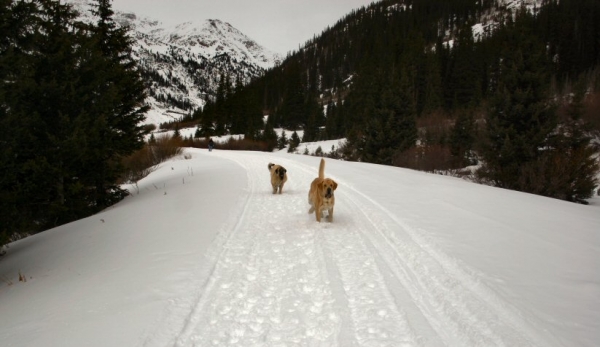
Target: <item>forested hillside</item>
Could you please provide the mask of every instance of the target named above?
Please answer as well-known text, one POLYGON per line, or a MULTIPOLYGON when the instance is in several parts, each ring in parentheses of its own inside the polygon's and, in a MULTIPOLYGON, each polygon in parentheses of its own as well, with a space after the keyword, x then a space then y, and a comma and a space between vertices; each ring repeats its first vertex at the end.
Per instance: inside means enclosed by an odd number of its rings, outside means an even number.
POLYGON ((243 133, 248 137, 275 142, 262 134, 272 134, 271 127, 304 130, 304 141, 347 138, 346 146, 335 154, 343 158, 427 170, 460 168, 470 164, 483 164, 478 177, 489 184, 580 202, 593 192, 598 164, 593 158, 598 149, 591 146, 591 138, 598 135, 600 88, 600 2, 593 0, 550 0, 527 2, 487 0, 385 0, 352 12, 286 58, 284 62, 247 86, 233 85, 225 78, 215 98, 194 115, 204 134, 243 133), (269 115, 269 122, 263 123, 263 115, 269 115))
POLYGON ((73 8, 58 1, 47 0, 25 1, 0 0, 0 246, 23 235, 34 233, 96 213, 122 199, 127 193, 120 188, 117 181, 123 171, 121 159, 143 146, 143 131, 141 125, 148 107, 144 104, 146 89, 131 54, 131 40, 126 30, 115 25, 110 0, 95 0, 93 9, 94 23, 76 21, 77 15, 73 8))

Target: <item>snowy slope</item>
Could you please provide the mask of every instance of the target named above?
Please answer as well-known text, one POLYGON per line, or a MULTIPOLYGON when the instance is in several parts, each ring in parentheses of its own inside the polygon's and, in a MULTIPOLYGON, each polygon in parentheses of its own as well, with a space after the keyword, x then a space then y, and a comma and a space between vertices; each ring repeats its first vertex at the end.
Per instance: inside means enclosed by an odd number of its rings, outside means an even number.
POLYGON ((325 173, 338 182, 334 222, 317 223, 308 213, 307 190, 317 171, 319 158, 284 153, 238 152, 186 149, 192 159, 175 158, 129 189, 135 194, 102 213, 13 243, 0 262, 0 346, 493 346, 595 346, 600 340, 600 201, 597 197, 587 206, 474 184, 455 178, 378 165, 327 160, 325 173), (287 167, 289 178, 282 195, 272 195, 267 168, 270 161, 287 167), (21 273, 27 282, 17 280, 21 273))

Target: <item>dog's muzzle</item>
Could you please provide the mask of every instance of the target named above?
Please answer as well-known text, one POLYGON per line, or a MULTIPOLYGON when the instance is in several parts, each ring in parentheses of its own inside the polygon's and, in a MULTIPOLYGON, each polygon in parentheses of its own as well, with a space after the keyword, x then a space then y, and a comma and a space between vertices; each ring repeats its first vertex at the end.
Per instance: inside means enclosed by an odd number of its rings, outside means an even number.
POLYGON ((333 195, 333 190, 331 188, 327 188, 325 196, 327 198, 331 198, 333 195))

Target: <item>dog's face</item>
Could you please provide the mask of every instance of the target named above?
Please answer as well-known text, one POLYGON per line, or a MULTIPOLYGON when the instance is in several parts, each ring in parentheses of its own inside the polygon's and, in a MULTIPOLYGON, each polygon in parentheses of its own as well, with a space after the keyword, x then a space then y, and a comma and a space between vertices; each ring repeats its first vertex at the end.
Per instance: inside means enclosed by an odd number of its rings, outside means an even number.
POLYGON ((269 162, 268 168, 270 172, 272 178, 279 178, 281 181, 285 178, 287 170, 282 166, 276 164, 270 163, 269 162))
POLYGON ((333 180, 328 178, 324 178, 319 184, 319 189, 321 193, 325 198, 329 199, 329 198, 333 197, 334 193, 334 192, 337 188, 337 183, 333 180))
POLYGON ((277 166, 274 171, 274 175, 278 176, 281 180, 283 180, 285 176, 286 172, 286 169, 280 166, 277 166))

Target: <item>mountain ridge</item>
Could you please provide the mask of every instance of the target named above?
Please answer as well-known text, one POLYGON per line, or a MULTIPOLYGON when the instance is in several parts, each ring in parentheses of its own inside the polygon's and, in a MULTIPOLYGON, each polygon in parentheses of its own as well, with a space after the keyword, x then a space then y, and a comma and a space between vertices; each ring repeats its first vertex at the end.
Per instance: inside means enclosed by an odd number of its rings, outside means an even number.
MULTIPOLYGON (((157 125, 164 122, 175 121, 203 106, 208 98, 215 95, 220 80, 225 77, 233 81, 239 80, 244 84, 261 75, 268 69, 280 63, 282 59, 280 55, 265 48, 228 23, 217 19, 208 19, 204 21, 185 22, 174 25, 166 25, 159 20, 113 9, 115 23, 122 27, 128 27, 133 41, 133 57, 137 61, 148 88, 148 97, 147 102, 151 108, 144 123, 157 125)), ((71 0, 69 1, 80 14, 82 21, 95 21, 90 12, 91 2, 87 0, 71 0)))

